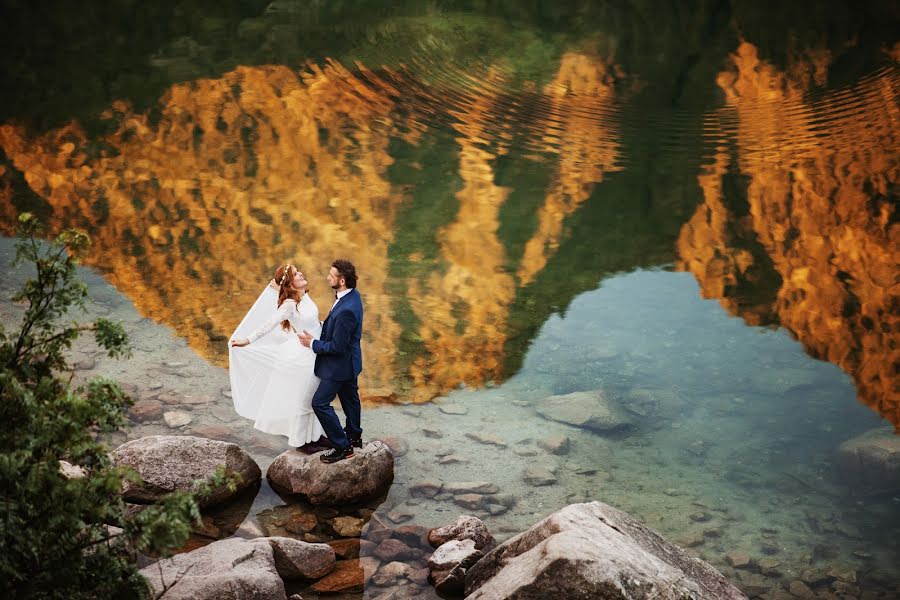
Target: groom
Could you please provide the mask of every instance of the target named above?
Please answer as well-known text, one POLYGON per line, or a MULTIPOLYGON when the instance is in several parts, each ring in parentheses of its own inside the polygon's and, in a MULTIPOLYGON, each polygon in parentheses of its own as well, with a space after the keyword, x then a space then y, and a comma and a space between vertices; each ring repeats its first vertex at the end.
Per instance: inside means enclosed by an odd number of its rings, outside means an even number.
POLYGON ((327 436, 334 448, 320 457, 323 462, 330 463, 353 457, 353 447, 362 448, 360 417, 361 410, 357 378, 362 369, 361 340, 363 309, 360 295, 356 289, 357 276, 354 265, 349 260, 339 259, 333 262, 327 278, 336 295, 336 300, 323 324, 320 339, 314 339, 308 331, 298 334, 302 344, 312 349, 316 354, 314 374, 320 378, 320 384, 312 400, 312 406, 327 436), (341 428, 339 420, 331 404, 337 394, 346 418, 346 428, 341 428))

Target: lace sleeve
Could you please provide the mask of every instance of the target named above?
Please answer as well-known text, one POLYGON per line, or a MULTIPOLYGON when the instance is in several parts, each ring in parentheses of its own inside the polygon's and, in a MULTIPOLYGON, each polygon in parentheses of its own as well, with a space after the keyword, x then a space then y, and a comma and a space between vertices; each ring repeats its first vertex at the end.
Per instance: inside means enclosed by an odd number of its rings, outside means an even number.
POLYGON ((271 331, 283 321, 289 318, 296 308, 296 302, 292 300, 286 300, 278 309, 269 320, 251 333, 248 337, 251 343, 267 334, 271 331))

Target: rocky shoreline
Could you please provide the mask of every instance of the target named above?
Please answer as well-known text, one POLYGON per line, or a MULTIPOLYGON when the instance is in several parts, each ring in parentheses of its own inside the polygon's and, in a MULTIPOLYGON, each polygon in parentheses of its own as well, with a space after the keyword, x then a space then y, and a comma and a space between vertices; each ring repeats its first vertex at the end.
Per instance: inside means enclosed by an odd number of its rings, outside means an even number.
MULTIPOLYGON (((391 512, 386 520, 368 508, 349 515, 346 510, 383 494, 394 478, 394 454, 385 442, 368 442, 354 459, 327 466, 313 457, 289 449, 270 464, 265 477, 288 497, 301 496, 327 515, 321 522, 314 512, 299 512, 289 504, 272 513, 258 536, 221 539, 157 563, 145 556, 143 572, 160 598, 219 599, 225 586, 233 598, 251 597, 278 600, 317 597, 322 594, 366 592, 366 597, 385 600, 428 597, 431 587, 441 597, 486 600, 526 597, 659 598, 709 600, 735 598, 856 598, 854 571, 807 571, 781 589, 768 583, 765 574, 778 569, 778 561, 754 560, 740 551, 728 554, 729 564, 742 572, 738 589, 708 563, 692 556, 627 513, 600 502, 570 504, 499 545, 483 521, 465 513, 448 525, 432 529, 407 521, 406 516, 391 512), (323 524, 332 534, 321 536, 323 524)), ((242 488, 258 485, 262 472, 246 452, 234 444, 189 436, 150 436, 123 444, 112 453, 117 465, 136 469, 145 483, 123 489, 125 500, 147 504, 172 491, 189 491, 210 478, 221 463, 227 472, 241 474, 242 488)), ((478 507, 488 498, 499 504, 496 485, 485 480, 443 485, 439 482, 421 483, 415 489, 426 498, 453 492, 456 504, 478 507)), ((241 490, 213 494, 207 505, 227 503, 241 490)), ((867 592, 866 598, 890 597, 867 592)), ((857 450, 860 442, 848 446, 857 450)))
MULTIPOLYGON (((428 582, 441 597, 466 597, 484 600, 555 595, 564 598, 586 597, 718 600, 747 598, 711 566, 684 551, 623 512, 599 502, 569 505, 499 546, 485 524, 473 515, 460 515, 452 524, 431 530, 412 524, 392 528, 370 512, 366 520, 341 515, 332 520, 332 528, 345 539, 326 543, 304 541, 286 536, 268 536, 251 539, 228 538, 144 567, 142 571, 160 599, 218 600, 224 597, 287 600, 285 581, 300 581, 315 593, 361 591, 370 580, 375 589, 387 588, 384 594, 369 596, 382 600, 421 597, 428 582)), ((113 452, 115 465, 134 469, 143 482, 126 486, 122 492, 127 501, 151 503, 174 491, 190 491, 212 478, 220 464, 227 473, 241 476, 238 490, 217 489, 206 499, 205 506, 226 502, 243 488, 258 484, 262 472, 249 455, 235 444, 187 436, 152 436, 125 443, 113 452)), ((351 505, 380 494, 393 481, 393 453, 385 443, 371 441, 351 460, 331 465, 292 450, 284 453, 269 466, 266 478, 291 494, 301 495, 318 505, 336 507, 351 505)), ((473 482, 457 492, 490 491, 490 484, 473 482)))
MULTIPOLYGON (((708 480, 684 480, 682 470, 659 457, 653 446, 667 444, 666 436, 681 434, 679 415, 689 407, 678 391, 650 387, 614 397, 604 391, 584 392, 570 401, 594 403, 594 408, 541 414, 545 399, 561 395, 539 382, 477 391, 461 390, 427 405, 368 406, 366 440, 381 439, 390 447, 395 461, 394 484, 382 495, 339 508, 315 505, 270 486, 266 478, 228 502, 204 509, 204 522, 184 550, 192 550, 224 538, 296 537, 307 543, 329 543, 343 551, 342 561, 370 559, 383 540, 373 531, 389 530, 388 540, 445 525, 462 512, 484 521, 499 541, 518 535, 563 506, 600 500, 624 509, 633 517, 668 536, 691 555, 712 564, 749 596, 766 598, 797 597, 808 589, 822 597, 889 597, 894 592, 889 549, 871 550, 865 535, 829 504, 836 492, 818 477, 795 471, 791 485, 745 504, 716 490, 723 475, 711 472, 708 480), (818 513, 793 498, 799 493, 820 496, 818 513), (511 419, 537 425, 511 431, 501 425, 511 419), (818 539, 836 540, 827 547, 818 539)), ((134 357, 125 361, 107 361, 88 339, 79 341, 70 355, 78 378, 105 375, 120 381, 137 400, 130 414, 132 426, 109 440, 111 448, 152 435, 192 436, 240 445, 264 473, 285 448, 283 439, 255 432, 232 411, 226 371, 208 364, 171 331, 138 314, 129 301, 95 273, 83 268, 79 276, 88 283, 94 301, 84 319, 103 316, 124 322, 134 346, 134 357)), ((896 437, 875 433, 875 449, 848 442, 846 448, 830 450, 846 481, 895 481, 879 475, 878 464, 892 473, 897 460, 896 437)), ((684 465, 709 460, 715 452, 699 439, 684 445, 684 465)), ((386 572, 376 578, 372 569, 368 580, 378 593, 397 588, 386 572)), ((5 298, 18 287, 24 275, 17 269, 0 283, 5 298)), ((0 320, 9 325, 22 307, 0 302, 0 320)), ((395 562, 416 561, 420 571, 427 566, 422 559, 432 549, 407 545, 421 554, 395 562)), ((737 464, 724 478, 733 483, 751 470, 737 464)), ((0 259, 9 261, 11 244, 4 239, 0 259)), ((881 505, 866 501, 864 510, 882 510, 881 505)), ((412 581, 421 574, 397 576, 396 581, 412 581)))

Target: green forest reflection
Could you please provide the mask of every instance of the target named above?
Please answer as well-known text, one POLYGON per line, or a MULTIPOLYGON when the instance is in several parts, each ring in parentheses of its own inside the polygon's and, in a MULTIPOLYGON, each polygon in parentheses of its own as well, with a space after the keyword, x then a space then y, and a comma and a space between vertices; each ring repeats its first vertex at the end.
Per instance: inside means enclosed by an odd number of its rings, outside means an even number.
MULTIPOLYGON (((778 51, 737 35, 766 29, 740 13, 720 14, 712 3, 697 3, 696 18, 668 15, 653 44, 625 44, 611 31, 559 29, 547 15, 527 15, 511 29, 501 2, 478 16, 468 13, 425 13, 401 5, 392 16, 339 24, 338 15, 297 16, 290 3, 272 3, 265 12, 196 17, 198 33, 140 37, 135 61, 147 61, 153 76, 141 81, 120 77, 122 95, 91 94, 89 106, 59 106, 46 89, 41 119, 23 105, 5 103, 6 123, 0 126, 0 217, 7 232, 19 210, 36 210, 55 227, 82 226, 96 240, 91 261, 147 315, 170 325, 210 360, 223 364, 225 340, 276 265, 290 259, 309 273, 323 272, 337 254, 351 256, 358 265, 367 311, 365 388, 402 388, 405 399, 422 402, 462 384, 476 387, 511 376, 545 319, 611 273, 671 264, 694 273, 704 293, 753 325, 784 325, 817 357, 836 362, 855 379, 861 399, 898 426, 897 274, 897 46, 868 40, 850 48, 854 24, 825 42, 804 31, 794 33, 802 50, 778 51), (220 57, 229 35, 237 52, 220 57), (714 25, 712 40, 701 34, 714 25)), ((616 22, 637 41, 651 38, 634 5, 615 14, 607 7, 595 22, 616 22)), ((324 282, 313 277, 312 295, 323 309, 329 305, 324 282)))

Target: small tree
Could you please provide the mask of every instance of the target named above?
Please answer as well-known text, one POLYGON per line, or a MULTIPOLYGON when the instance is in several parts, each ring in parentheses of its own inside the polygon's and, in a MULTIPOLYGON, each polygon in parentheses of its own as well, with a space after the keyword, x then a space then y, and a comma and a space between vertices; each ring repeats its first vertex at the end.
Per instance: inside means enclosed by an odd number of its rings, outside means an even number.
POLYGON ((121 325, 102 318, 90 324, 62 323, 71 308, 84 308, 88 295, 86 286, 76 278, 76 262, 90 244, 86 234, 66 230, 50 242, 39 241, 40 226, 30 214, 19 217, 16 264, 32 262, 37 272, 12 299, 27 305, 19 330, 8 334, 0 323, 0 542, 0 598, 147 598, 152 592, 127 556, 135 551, 161 555, 185 543, 192 523, 200 519, 197 505, 189 494, 175 494, 133 517, 125 518, 125 505, 120 495, 123 479, 134 475, 113 467, 102 437, 121 427, 131 401, 113 381, 99 378, 75 387, 64 353, 83 332, 90 332, 110 357, 129 356, 127 337, 121 325), (67 478, 60 472, 61 460, 84 468, 84 477, 67 478), (112 537, 108 525, 120 525, 125 532, 112 537))

